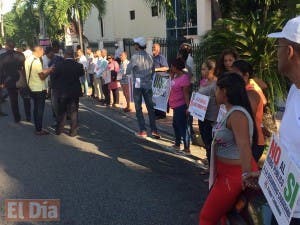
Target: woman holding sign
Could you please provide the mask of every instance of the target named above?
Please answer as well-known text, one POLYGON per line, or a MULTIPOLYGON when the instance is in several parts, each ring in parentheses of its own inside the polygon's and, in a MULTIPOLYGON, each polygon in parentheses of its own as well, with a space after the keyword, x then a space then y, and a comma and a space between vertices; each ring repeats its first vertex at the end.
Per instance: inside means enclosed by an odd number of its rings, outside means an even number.
POLYGON ((199 224, 204 225, 216 225, 230 210, 233 206, 242 190, 245 182, 244 178, 249 172, 257 170, 257 166, 252 156, 251 145, 256 143, 257 138, 257 134, 253 120, 252 111, 245 86, 245 82, 239 74, 233 73, 228 73, 218 78, 216 92, 216 101, 219 105, 224 104, 228 112, 221 121, 213 128, 212 156, 210 172, 210 191, 202 209, 200 213, 199 224))
POLYGON ((190 81, 189 75, 186 74, 182 71, 185 67, 185 62, 180 59, 175 59, 171 64, 171 69, 170 73, 171 79, 171 88, 169 100, 169 104, 173 111, 173 127, 175 135, 175 143, 172 147, 177 150, 180 150, 181 139, 183 139, 184 148, 184 152, 190 153, 189 142, 190 138, 187 131, 187 118, 188 114, 187 111, 189 103, 189 99, 190 81))
POLYGON ((217 119, 219 108, 217 104, 216 103, 216 95, 215 97, 216 85, 217 78, 215 75, 215 70, 216 64, 214 60, 206 60, 202 65, 201 70, 202 78, 206 79, 206 81, 205 85, 201 85, 199 90, 198 92, 209 97, 209 101, 206 112, 204 121, 198 121, 201 137, 205 146, 207 159, 208 159, 208 164, 210 161, 210 154, 212 139, 213 141, 212 134, 212 128, 215 123, 217 119))

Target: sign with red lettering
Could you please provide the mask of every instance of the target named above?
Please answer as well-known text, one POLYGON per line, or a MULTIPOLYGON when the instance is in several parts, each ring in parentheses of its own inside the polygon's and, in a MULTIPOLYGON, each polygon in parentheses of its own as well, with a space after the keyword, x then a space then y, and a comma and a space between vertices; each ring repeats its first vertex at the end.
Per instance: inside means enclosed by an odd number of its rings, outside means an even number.
POLYGON ((189 108, 188 110, 192 116, 197 118, 202 121, 204 121, 205 116, 207 109, 207 108, 209 101, 209 97, 201 94, 197 92, 193 92, 190 102, 189 108))
POLYGON ((56 199, 6 199, 5 202, 5 217, 6 221, 10 221, 11 222, 16 221, 20 222, 21 221, 60 221, 60 200, 56 199))
POLYGON ((300 186, 300 170, 290 157, 289 157, 287 149, 283 149, 279 142, 278 136, 273 136, 270 144, 268 153, 259 180, 259 184, 268 202, 277 221, 281 225, 288 225, 293 215, 293 212, 295 208, 300 195, 300 186))

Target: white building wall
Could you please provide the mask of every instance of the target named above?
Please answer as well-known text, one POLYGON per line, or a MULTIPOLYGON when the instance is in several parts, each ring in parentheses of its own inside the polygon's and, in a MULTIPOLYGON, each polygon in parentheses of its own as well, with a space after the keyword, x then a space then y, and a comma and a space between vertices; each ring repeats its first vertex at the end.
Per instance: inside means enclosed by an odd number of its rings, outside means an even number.
MULTIPOLYGON (((133 38, 138 36, 151 37, 157 37, 166 38, 166 21, 165 17, 152 17, 151 13, 151 9, 146 4, 144 0, 111 0, 107 2, 106 9, 106 13, 103 19, 104 41, 113 41, 117 40, 121 38, 133 38), (135 9, 135 20, 130 20, 130 11, 135 9)), ((98 42, 102 39, 100 35, 100 28, 99 23, 97 18, 98 14, 97 10, 93 8, 90 16, 86 21, 84 25, 84 33, 87 38, 92 42, 98 42)))
POLYGON ((203 36, 204 34, 212 28, 212 23, 211 4, 211 0, 197 0, 197 32, 199 36, 203 36))

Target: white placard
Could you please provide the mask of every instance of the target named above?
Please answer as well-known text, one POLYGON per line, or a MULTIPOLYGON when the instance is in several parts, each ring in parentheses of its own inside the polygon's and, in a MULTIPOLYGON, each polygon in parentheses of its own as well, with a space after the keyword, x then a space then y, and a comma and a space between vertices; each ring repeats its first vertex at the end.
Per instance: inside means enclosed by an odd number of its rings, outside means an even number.
POLYGON ((197 118, 201 121, 204 121, 207 108, 209 101, 209 97, 201 94, 197 92, 193 92, 190 102, 188 111, 189 111, 192 116, 197 118))
POLYGON ((152 85, 153 96, 154 108, 158 110, 166 112, 167 111, 168 101, 170 93, 171 87, 171 80, 169 76, 163 76, 155 74, 154 73, 152 85))
MULTIPOLYGON (((259 180, 259 184, 268 202, 277 221, 281 225, 288 225, 293 215, 293 212, 297 204, 297 200, 299 199, 300 190, 300 170, 290 157, 289 157, 287 149, 285 149, 280 145, 278 136, 273 135, 270 145, 268 153, 259 180)), ((295 149, 296 152, 300 149, 295 149)))
POLYGON ((104 70, 102 77, 104 81, 105 84, 111 83, 111 71, 110 70, 106 70, 105 72, 104 70))

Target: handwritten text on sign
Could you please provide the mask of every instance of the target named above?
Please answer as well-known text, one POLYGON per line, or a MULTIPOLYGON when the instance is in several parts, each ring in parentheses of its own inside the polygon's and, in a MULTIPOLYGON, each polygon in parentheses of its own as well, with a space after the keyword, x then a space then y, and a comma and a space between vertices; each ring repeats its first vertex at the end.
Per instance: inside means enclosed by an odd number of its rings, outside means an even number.
POLYGON ((190 103, 188 111, 192 114, 191 115, 197 118, 202 121, 204 121, 205 116, 207 109, 207 108, 209 101, 209 97, 196 92, 193 92, 190 103))
POLYGON ((260 176, 259 183, 277 221, 281 225, 288 225, 293 215, 294 210, 300 193, 299 188, 300 180, 299 176, 300 172, 296 165, 289 157, 287 150, 281 148, 279 141, 277 136, 273 136, 270 144, 269 151, 260 176))

